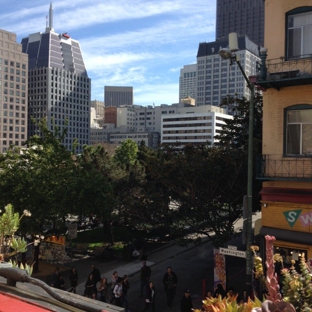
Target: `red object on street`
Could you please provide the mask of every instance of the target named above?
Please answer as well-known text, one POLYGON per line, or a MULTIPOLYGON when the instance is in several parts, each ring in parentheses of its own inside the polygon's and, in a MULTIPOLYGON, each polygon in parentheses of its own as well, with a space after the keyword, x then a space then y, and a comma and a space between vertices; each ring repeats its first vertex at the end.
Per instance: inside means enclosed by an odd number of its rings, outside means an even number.
POLYGON ((38 304, 27 301, 19 297, 9 294, 1 292, 0 293, 0 311, 3 312, 17 312, 15 311, 31 312, 54 311, 52 310, 38 305, 38 304))

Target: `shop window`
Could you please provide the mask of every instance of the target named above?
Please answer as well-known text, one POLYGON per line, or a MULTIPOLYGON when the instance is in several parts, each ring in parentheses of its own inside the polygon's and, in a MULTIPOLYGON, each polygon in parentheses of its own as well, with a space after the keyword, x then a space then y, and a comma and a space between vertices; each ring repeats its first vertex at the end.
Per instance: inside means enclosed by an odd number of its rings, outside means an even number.
POLYGON ((312 36, 312 7, 301 7, 291 11, 287 13, 286 17, 287 25, 287 34, 286 43, 287 57, 288 59, 304 57, 309 57, 312 52, 312 43, 310 39, 312 36))
POLYGON ((312 155, 312 105, 297 105, 286 108, 285 113, 285 131, 286 135, 285 140, 285 155, 312 155))

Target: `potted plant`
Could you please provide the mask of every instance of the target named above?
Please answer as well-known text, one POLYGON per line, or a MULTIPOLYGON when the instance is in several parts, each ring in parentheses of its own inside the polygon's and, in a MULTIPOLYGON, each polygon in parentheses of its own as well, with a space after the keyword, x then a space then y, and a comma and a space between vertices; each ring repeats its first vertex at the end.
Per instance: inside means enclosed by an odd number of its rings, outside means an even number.
POLYGON ((4 208, 4 212, 0 216, 0 267, 8 267, 17 266, 17 260, 15 263, 14 261, 6 262, 6 260, 14 255, 16 255, 20 252, 26 252, 27 244, 24 238, 16 237, 15 238, 15 234, 18 229, 20 224, 20 220, 25 216, 31 216, 30 212, 25 209, 20 217, 18 213, 14 212, 13 205, 9 204, 4 208))

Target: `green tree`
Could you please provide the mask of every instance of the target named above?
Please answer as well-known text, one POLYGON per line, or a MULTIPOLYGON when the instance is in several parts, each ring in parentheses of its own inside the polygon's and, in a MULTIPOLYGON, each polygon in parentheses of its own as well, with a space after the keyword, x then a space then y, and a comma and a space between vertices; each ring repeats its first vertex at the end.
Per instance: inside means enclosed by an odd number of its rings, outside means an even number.
MULTIPOLYGON (((226 120, 226 125, 223 126, 220 134, 215 137, 219 141, 216 145, 228 149, 240 149, 248 153, 249 123, 249 101, 245 97, 241 98, 235 97, 229 97, 223 100, 222 106, 226 106, 234 111, 234 118, 232 119, 226 120)), ((256 175, 257 161, 258 160, 257 156, 262 154, 262 132, 263 98, 260 93, 256 92, 255 95, 254 101, 253 148, 253 163, 254 167, 253 172, 253 211, 258 211, 260 208, 259 202, 261 197, 259 196, 262 185, 261 181, 255 179, 256 175)))
MULTIPOLYGON (((238 149, 248 150, 249 120, 249 101, 245 97, 241 98, 235 97, 229 97, 224 99, 221 106, 226 107, 232 111, 233 111, 234 115, 233 119, 228 119, 219 134, 214 137, 219 141, 217 145, 225 148, 238 149)), ((256 91, 254 102, 254 148, 255 154, 261 154, 262 148, 262 108, 263 104, 262 95, 256 91)))
POLYGON ((132 139, 128 139, 124 141, 123 141, 119 147, 115 150, 115 153, 114 158, 117 163, 127 170, 129 170, 130 166, 134 165, 137 159, 138 147, 138 146, 135 141, 131 140, 132 139))

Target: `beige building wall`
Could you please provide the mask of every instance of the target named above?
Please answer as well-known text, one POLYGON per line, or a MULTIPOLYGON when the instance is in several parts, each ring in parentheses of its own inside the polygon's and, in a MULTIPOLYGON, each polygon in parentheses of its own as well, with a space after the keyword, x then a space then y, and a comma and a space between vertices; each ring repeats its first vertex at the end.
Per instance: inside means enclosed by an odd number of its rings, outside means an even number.
POLYGON ((22 52, 22 45, 16 42, 16 34, 0 29, 0 153, 6 152, 10 145, 22 146, 23 142, 27 140, 28 96, 28 55, 22 52))

